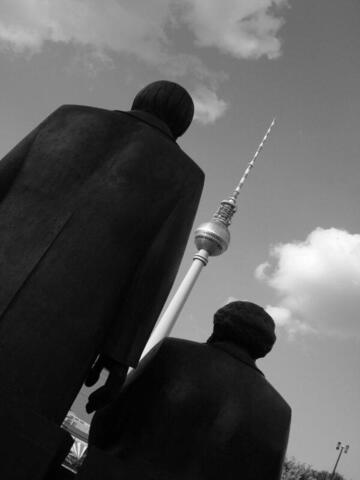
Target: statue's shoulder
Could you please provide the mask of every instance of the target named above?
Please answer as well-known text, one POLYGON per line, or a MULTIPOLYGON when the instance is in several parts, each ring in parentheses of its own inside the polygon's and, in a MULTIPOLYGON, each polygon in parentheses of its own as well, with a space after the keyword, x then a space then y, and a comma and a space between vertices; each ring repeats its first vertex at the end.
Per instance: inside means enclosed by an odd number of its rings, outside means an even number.
POLYGON ((63 104, 56 109, 51 115, 59 115, 78 114, 85 113, 83 114, 106 115, 111 115, 112 111, 102 108, 84 105, 70 104, 63 104))
POLYGON ((110 112, 111 110, 106 109, 98 107, 88 105, 72 104, 64 104, 60 106, 55 110, 61 110, 65 111, 74 110, 95 111, 97 111, 110 112))
POLYGON ((163 356, 167 358, 181 359, 185 360, 191 357, 195 357, 204 355, 206 349, 206 345, 202 343, 195 341, 185 339, 170 337, 168 337, 162 341, 161 352, 163 356))
POLYGON ((119 118, 113 111, 102 108, 84 105, 70 104, 63 104, 54 110, 42 123, 47 125, 54 124, 58 127, 64 125, 72 125, 72 128, 76 126, 87 126, 90 128, 108 128, 112 126, 116 127, 119 123, 119 118))
POLYGON ((273 385, 265 378, 263 378, 268 390, 275 403, 282 412, 288 419, 290 422, 291 414, 291 408, 287 401, 285 399, 273 385))
MULTIPOLYGON (((190 173, 190 175, 196 175, 197 181, 201 183, 203 185, 205 177, 205 173, 195 160, 193 159, 179 147, 180 150, 183 156, 186 160, 190 173)), ((189 181, 191 178, 190 176, 189 181)))
POLYGON ((164 348, 174 349, 183 348, 197 348, 202 344, 198 342, 186 339, 179 338, 173 337, 167 337, 162 341, 163 343, 164 348))

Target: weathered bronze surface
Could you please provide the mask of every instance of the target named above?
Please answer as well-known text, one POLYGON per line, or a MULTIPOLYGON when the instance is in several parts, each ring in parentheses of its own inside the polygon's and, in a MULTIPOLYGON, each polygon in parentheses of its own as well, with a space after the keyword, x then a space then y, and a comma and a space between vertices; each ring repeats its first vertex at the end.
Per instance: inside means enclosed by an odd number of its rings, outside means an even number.
POLYGON ((101 480, 123 479, 128 480, 220 480, 279 480, 288 439, 291 411, 287 403, 265 378, 255 363, 255 359, 265 355, 270 351, 275 340, 274 323, 262 308, 249 302, 233 302, 215 313, 214 332, 206 344, 185 340, 168 338, 155 347, 143 361, 117 401, 95 415, 90 432, 90 446, 89 455, 79 476, 79 480, 95 479, 96 464, 102 466, 101 480), (106 460, 110 456, 114 461, 106 460))
POLYGON ((171 126, 171 109, 161 109, 161 101, 169 92, 176 97, 176 87, 159 82, 149 92, 158 91, 155 117, 148 103, 146 111, 141 111, 144 92, 134 111, 124 112, 74 105, 63 105, 47 118, 0 162, 0 369, 1 403, 21 399, 29 409, 61 425, 95 358, 100 353, 116 363, 135 366, 172 285, 187 242, 203 186, 203 173, 175 142, 175 137, 181 130, 177 121, 171 126))

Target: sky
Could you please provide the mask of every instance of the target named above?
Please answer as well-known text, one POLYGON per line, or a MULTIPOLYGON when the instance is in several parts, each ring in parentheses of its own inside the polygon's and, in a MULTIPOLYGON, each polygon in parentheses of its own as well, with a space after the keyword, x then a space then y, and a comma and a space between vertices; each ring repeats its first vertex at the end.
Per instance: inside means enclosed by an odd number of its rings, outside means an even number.
MULTIPOLYGON (((264 306, 277 323, 277 342, 272 352, 258 363, 268 379, 289 403, 293 412, 288 454, 318 469, 331 469, 335 462, 337 440, 350 445, 349 453, 341 459, 338 470, 349 480, 359 479, 360 427, 359 345, 360 339, 360 284, 359 167, 360 3, 356 0, 171 0, 63 0, 57 3, 46 0, 1 0, 0 5, 0 158, 29 131, 61 104, 79 104, 126 111, 138 90, 151 81, 162 79, 177 81, 192 94, 196 108, 195 121, 179 143, 206 173, 206 182, 194 227, 210 218, 220 202, 231 193, 274 116, 278 119, 271 136, 240 194, 238 210, 231 226, 231 242, 228 252, 211 260, 202 273, 173 331, 174 336, 203 341, 209 336, 212 326, 212 314, 231 299, 249 300, 264 306)), ((173 291, 190 265, 195 248, 191 237, 173 291)), ((74 410, 86 419, 83 407, 86 391, 82 391, 74 405, 74 410)))

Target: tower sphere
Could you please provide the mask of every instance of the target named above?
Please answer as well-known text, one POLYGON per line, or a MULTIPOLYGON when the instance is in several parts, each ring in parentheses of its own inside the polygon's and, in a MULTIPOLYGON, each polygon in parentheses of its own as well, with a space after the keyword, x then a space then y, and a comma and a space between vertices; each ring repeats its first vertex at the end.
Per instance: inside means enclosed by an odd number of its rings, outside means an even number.
POLYGON ((203 249, 207 251, 210 256, 217 256, 221 254, 226 251, 230 242, 230 233, 228 228, 221 222, 214 220, 201 224, 196 230, 195 233, 195 244, 198 250, 203 249))

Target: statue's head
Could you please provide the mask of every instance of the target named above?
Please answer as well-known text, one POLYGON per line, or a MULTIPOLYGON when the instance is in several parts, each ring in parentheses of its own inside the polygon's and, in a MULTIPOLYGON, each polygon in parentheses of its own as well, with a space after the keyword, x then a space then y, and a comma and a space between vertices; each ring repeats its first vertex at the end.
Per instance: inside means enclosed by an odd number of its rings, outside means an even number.
POLYGON ((152 114, 164 122, 169 128, 175 138, 181 136, 187 129, 191 123, 194 115, 194 103, 189 93, 182 87, 178 83, 162 80, 151 83, 142 89, 135 97, 132 106, 132 110, 140 110, 152 114))
POLYGON ((276 340, 275 329, 275 324, 271 316, 261 307, 251 302, 239 301, 234 301, 224 306, 217 311, 214 316, 214 328, 213 333, 207 342, 211 343, 217 341, 226 342, 230 342, 239 346, 247 351, 253 359, 264 357, 271 350, 276 340))

